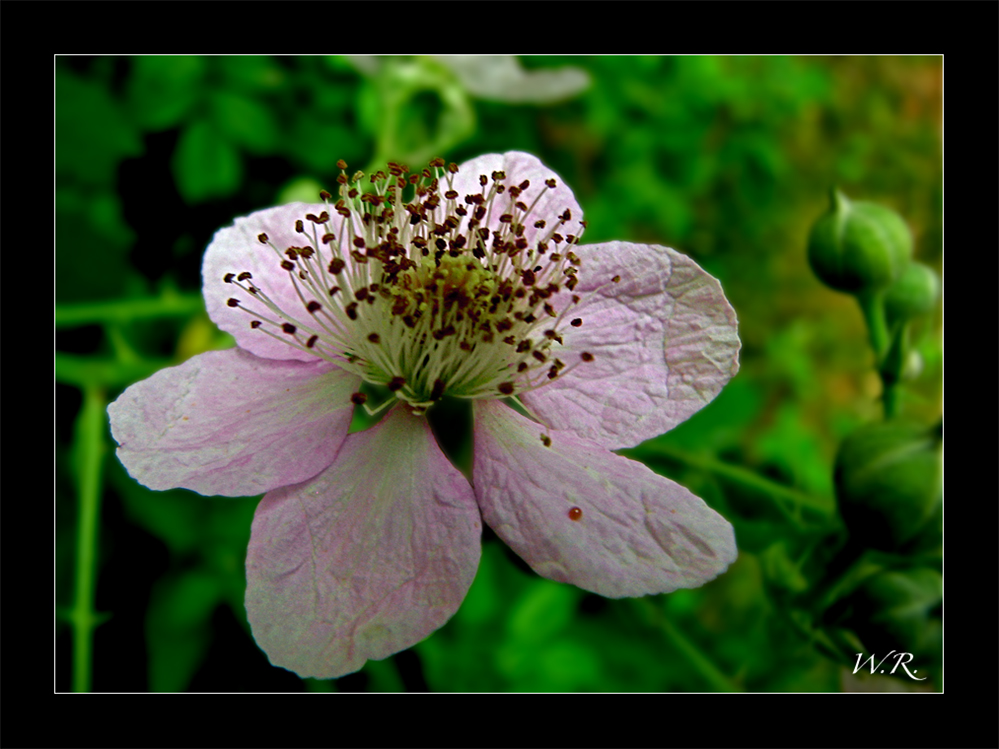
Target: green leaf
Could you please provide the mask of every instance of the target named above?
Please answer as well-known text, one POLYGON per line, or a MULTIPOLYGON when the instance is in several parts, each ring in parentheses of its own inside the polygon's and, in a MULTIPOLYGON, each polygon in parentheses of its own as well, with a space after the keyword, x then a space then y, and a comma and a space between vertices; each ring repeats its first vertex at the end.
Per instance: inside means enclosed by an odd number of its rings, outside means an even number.
POLYGON ((211 638, 211 617, 220 600, 220 587, 216 576, 206 571, 194 570, 178 576, 161 579, 153 590, 146 620, 149 690, 155 692, 177 692, 185 690, 207 653, 211 638))
POLYGON ((141 56, 134 58, 132 73, 127 89, 130 108, 135 121, 146 129, 156 131, 164 130, 177 126, 187 115, 202 94, 201 82, 205 71, 205 62, 201 57, 183 56, 141 56))
POLYGON ((87 186, 114 186, 117 165, 123 157, 142 154, 143 147, 138 134, 127 121, 118 103, 102 85, 81 78, 67 70, 56 68, 56 172, 61 181, 69 178, 87 186))
POLYGON ((222 91, 215 91, 210 99, 213 124, 223 136, 255 153, 268 153, 274 150, 279 138, 278 128, 269 110, 258 101, 251 98, 222 91))
POLYGON ((228 196, 237 189, 242 178, 242 164, 237 150, 219 134, 213 126, 206 122, 200 121, 187 126, 182 133, 173 160, 173 169, 178 190, 188 203, 198 203, 211 198, 228 196))

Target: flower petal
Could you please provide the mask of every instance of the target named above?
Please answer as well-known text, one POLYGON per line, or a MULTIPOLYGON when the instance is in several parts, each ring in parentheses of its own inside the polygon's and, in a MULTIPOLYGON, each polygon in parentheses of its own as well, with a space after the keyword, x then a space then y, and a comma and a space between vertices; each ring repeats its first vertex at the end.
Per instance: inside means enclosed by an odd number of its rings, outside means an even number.
POLYGON ((644 465, 610 453, 595 443, 568 432, 550 432, 550 447, 541 442, 546 429, 497 402, 475 401, 474 489, 486 523, 540 575, 609 597, 639 596, 698 586, 721 574, 737 556, 733 528, 726 520, 682 486, 655 474, 644 465))
MULTIPOLYGON (((202 269, 203 289, 208 315, 221 329, 233 335, 239 346, 261 357, 273 359, 311 361, 317 357, 287 345, 258 329, 252 329, 249 324, 256 318, 247 311, 255 312, 277 322, 291 321, 306 322, 312 318, 304 307, 314 296, 304 292, 305 302, 299 297, 289 272, 280 266, 284 256, 279 257, 273 248, 259 240, 260 234, 266 234, 270 242, 282 253, 289 247, 302 247, 317 243, 328 229, 322 225, 304 220, 305 234, 295 232, 296 221, 305 219, 306 214, 318 216, 327 209, 324 205, 295 203, 256 212, 248 216, 236 218, 233 225, 219 230, 206 250, 202 269), (245 271, 253 275, 248 282, 262 290, 286 315, 280 317, 257 298, 235 285, 223 280, 227 274, 239 274, 245 271), (239 300, 243 309, 230 307, 227 301, 232 298, 239 300)), ((328 225, 330 231, 338 235, 344 219, 334 212, 328 225)))
POLYGON ((205 495, 246 496, 309 479, 331 464, 346 434, 352 417, 351 393, 357 390, 361 380, 325 362, 299 363, 262 359, 239 349, 203 353, 176 367, 165 369, 125 390, 108 408, 113 436, 119 444, 117 455, 132 477, 151 489, 187 488, 205 495))
MULTIPOLYGON (((458 172, 453 178, 453 189, 458 193, 457 204, 468 207, 464 200, 466 195, 482 193, 486 197, 493 183, 491 174, 495 171, 503 171, 506 176, 504 183, 509 189, 496 197, 491 214, 479 225, 493 231, 501 228, 500 216, 508 211, 513 203, 519 201, 529 207, 534 206, 527 218, 523 235, 531 247, 554 229, 562 234, 580 235, 582 231, 579 223, 583 217, 582 211, 571 190, 560 176, 534 156, 528 153, 512 151, 502 154, 487 154, 461 164, 458 172), (510 196, 509 187, 518 186, 527 179, 529 185, 516 200, 510 196), (568 208, 571 218, 562 226, 559 218, 568 208), (534 228, 534 222, 542 219, 546 222, 545 229, 534 228), (556 183, 555 188, 546 188, 545 181, 554 178, 556 183), (481 174, 489 180, 484 188, 480 183, 481 174)), ((459 232, 467 234, 469 218, 464 218, 459 232)), ((441 192, 448 190, 445 180, 441 180, 441 192)))
POLYGON ((349 435, 330 469, 309 482, 268 493, 256 510, 247 557, 247 609, 254 636, 273 664, 293 671, 304 677, 333 678, 361 669, 366 659, 382 659, 421 640, 441 626, 456 612, 474 577, 480 556, 481 519, 469 484, 440 451, 425 421, 398 408, 370 430, 349 435))
POLYGON ((561 101, 576 95, 590 85, 589 75, 583 69, 568 66, 554 69, 525 70, 515 56, 502 56, 477 55, 473 56, 435 56, 437 60, 445 64, 454 72, 468 92, 479 98, 496 101, 516 103, 541 103, 561 101))
POLYGON ((615 242, 576 248, 583 263, 575 293, 584 298, 570 314, 583 320, 579 328, 566 328, 565 347, 559 354, 570 365, 585 351, 596 357, 563 375, 548 386, 521 396, 524 403, 536 416, 556 429, 571 430, 610 449, 629 447, 670 430, 711 401, 738 370, 739 341, 736 316, 717 281, 686 256, 666 247, 615 242), (610 280, 620 274, 619 284, 610 280))

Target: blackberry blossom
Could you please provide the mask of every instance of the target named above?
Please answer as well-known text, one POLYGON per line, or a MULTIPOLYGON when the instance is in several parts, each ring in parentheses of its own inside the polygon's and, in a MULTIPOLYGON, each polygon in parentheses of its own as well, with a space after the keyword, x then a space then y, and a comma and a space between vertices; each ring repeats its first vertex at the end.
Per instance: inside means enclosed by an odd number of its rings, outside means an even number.
POLYGON ((718 283, 688 258, 668 248, 619 242, 579 245, 586 224, 570 189, 534 156, 512 152, 482 156, 460 167, 437 158, 417 173, 395 163, 369 177, 341 166, 337 199, 324 191, 318 205, 292 204, 255 213, 218 232, 206 252, 203 269, 206 304, 212 320, 235 337, 239 348, 203 354, 130 387, 108 408, 120 458, 133 477, 153 489, 176 488, 233 496, 266 493, 255 514, 247 560, 247 612, 256 639, 274 664, 316 678, 334 678, 412 645, 445 623, 459 606, 478 568, 482 519, 541 575, 610 597, 654 594, 702 584, 721 573, 737 556, 731 525, 684 488, 613 452, 669 430, 711 400, 738 368, 737 320, 718 283), (444 457, 423 417, 444 395, 473 401, 474 457, 471 483, 444 457), (369 430, 347 435, 354 406, 391 413, 369 430), (388 397, 372 409, 360 383, 386 387, 388 397), (506 406, 505 398, 519 403, 532 419, 506 406))

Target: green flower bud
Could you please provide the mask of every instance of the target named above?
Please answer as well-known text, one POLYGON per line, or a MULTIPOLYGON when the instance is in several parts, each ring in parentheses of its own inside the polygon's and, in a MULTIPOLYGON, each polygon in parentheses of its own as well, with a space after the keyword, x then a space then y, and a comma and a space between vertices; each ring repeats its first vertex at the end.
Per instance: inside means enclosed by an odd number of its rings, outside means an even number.
POLYGON ((844 440, 837 457, 834 478, 839 509, 850 533, 861 545, 888 551, 897 550, 915 537, 928 524, 941 500, 940 434, 938 430, 900 422, 885 422, 862 427, 844 440))
POLYGON ((886 316, 889 323, 902 322, 927 313, 934 308, 940 293, 940 282, 936 273, 929 267, 917 262, 912 262, 904 269, 899 277, 887 291, 884 299, 886 316))
MULTIPOLYGON (((850 596, 851 612, 848 622, 870 654, 887 655, 891 650, 914 653, 920 666, 924 667, 934 659, 930 649, 934 632, 932 614, 942 602, 942 577, 936 570, 922 568, 901 571, 884 571, 871 576, 850 596)), ((925 673, 918 673, 920 677, 929 675, 925 673)))
POLYGON ((809 238, 808 249, 809 262, 816 276, 831 288, 848 293, 879 290, 889 286, 896 280, 911 257, 912 249, 912 238, 908 227, 899 215, 883 206, 864 202, 853 202, 835 188, 831 193, 831 209, 814 224, 809 238))

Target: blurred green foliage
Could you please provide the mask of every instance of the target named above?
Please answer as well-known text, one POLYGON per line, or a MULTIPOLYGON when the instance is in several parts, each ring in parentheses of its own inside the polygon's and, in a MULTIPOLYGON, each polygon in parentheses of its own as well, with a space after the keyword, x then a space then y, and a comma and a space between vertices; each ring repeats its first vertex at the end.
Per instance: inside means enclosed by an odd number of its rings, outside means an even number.
MULTIPOLYGON (((835 506, 831 471, 839 442, 858 426, 880 418, 880 386, 859 310, 810 275, 805 253, 810 224, 826 209, 829 187, 895 208, 906 220, 915 238, 914 257, 940 274, 942 241, 941 59, 913 57, 580 57, 521 58, 527 71, 575 66, 591 78, 587 90, 545 105, 477 99, 448 66, 433 60, 384 60, 376 68, 343 58, 177 57, 60 57, 56 64, 57 290, 57 602, 63 612, 72 606, 82 483, 104 467, 96 608, 111 615, 94 633, 93 689, 114 691, 427 689, 443 691, 825 691, 842 689, 852 666, 851 648, 912 649, 918 666, 933 676, 919 687, 941 689, 939 542, 924 540, 917 560, 850 548, 852 568, 842 560, 845 534, 835 506), (457 163, 483 153, 516 149, 534 153, 572 187, 587 216, 587 243, 616 239, 667 244, 688 253, 721 281, 741 320, 742 371, 709 407, 670 433, 626 453, 684 484, 734 523, 741 555, 727 574, 700 589, 638 600, 608 600, 536 577, 488 532, 479 574, 454 620, 415 648, 334 683, 307 681, 269 665, 250 637, 243 607, 245 549, 256 499, 205 498, 186 491, 150 492, 128 477, 112 455, 109 433, 95 446, 73 436, 85 391, 113 400, 126 385, 202 351, 233 345, 207 320, 199 299, 201 252, 219 227, 307 188, 334 185, 338 158, 359 169, 378 159, 442 156, 457 163)), ((903 394, 901 409, 926 425, 940 418, 942 356, 938 310, 913 324, 909 332, 922 366, 903 394)), ((72 639, 65 618, 59 618, 57 689, 70 687, 72 639)))

